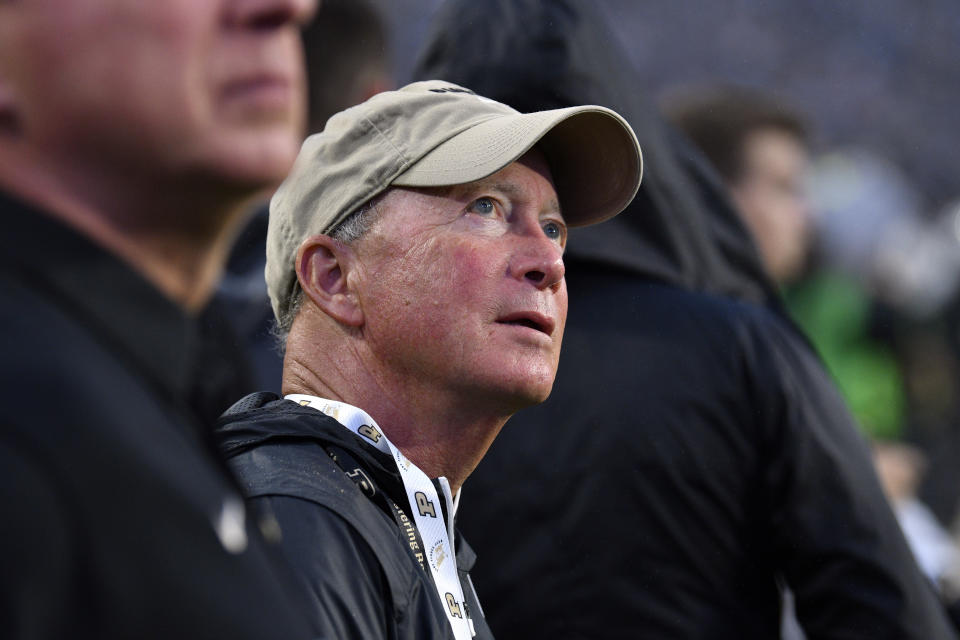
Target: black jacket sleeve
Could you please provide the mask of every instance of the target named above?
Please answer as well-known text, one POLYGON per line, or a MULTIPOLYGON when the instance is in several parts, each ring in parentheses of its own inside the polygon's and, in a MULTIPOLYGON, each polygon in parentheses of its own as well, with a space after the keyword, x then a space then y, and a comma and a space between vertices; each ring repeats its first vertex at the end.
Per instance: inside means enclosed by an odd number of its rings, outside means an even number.
POLYGON ((767 461, 765 482, 772 551, 789 587, 794 592, 798 619, 809 639, 828 638, 955 638, 933 589, 918 569, 879 484, 871 460, 869 449, 843 402, 816 356, 789 330, 772 321, 761 326, 752 349, 758 359, 754 377, 758 391, 755 400, 763 433, 764 457, 767 461))

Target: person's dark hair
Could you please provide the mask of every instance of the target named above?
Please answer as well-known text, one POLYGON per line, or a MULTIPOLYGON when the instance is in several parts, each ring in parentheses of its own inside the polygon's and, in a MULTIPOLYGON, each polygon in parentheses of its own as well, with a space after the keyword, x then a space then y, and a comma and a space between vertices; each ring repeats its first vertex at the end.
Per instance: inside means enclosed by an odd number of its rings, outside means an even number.
POLYGON ((808 130, 803 118, 797 111, 767 93, 737 86, 719 86, 676 94, 664 102, 663 111, 667 118, 690 138, 715 166, 725 181, 734 182, 739 178, 743 169, 743 152, 746 138, 755 131, 772 129, 791 135, 804 145, 808 144, 808 130))
POLYGON ((313 21, 303 32, 303 37, 308 78, 309 134, 321 131, 330 116, 365 99, 363 93, 373 77, 390 77, 387 30, 377 10, 365 0, 323 0, 313 21))

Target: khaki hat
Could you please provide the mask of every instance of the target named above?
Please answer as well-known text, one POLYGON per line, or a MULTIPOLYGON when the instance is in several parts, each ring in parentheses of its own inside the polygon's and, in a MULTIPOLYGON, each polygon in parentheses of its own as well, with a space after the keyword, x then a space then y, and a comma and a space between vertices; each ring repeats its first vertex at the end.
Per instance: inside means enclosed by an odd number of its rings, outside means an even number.
POLYGON ((583 106, 523 114, 501 103, 477 95, 470 90, 445 81, 432 80, 410 84, 397 91, 383 92, 330 118, 323 132, 307 137, 291 172, 271 200, 265 275, 271 303, 278 318, 287 311, 298 285, 294 262, 301 242, 315 234, 328 234, 370 199, 392 186, 417 187, 451 186, 480 180, 507 166, 536 145, 545 154, 560 202, 562 215, 569 226, 583 226, 609 219, 624 209, 635 196, 642 176, 642 155, 630 125, 612 110, 598 106, 583 106))

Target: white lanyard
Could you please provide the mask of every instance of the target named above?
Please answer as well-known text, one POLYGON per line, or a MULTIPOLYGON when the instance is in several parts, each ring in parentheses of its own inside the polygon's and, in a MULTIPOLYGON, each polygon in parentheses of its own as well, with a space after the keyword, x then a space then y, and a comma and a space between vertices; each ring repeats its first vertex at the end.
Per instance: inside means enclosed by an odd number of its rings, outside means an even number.
POLYGON ((289 394, 285 399, 319 410, 382 451, 393 457, 401 476, 415 524, 423 541, 427 559, 437 592, 457 640, 471 640, 473 624, 467 616, 463 592, 459 582, 453 545, 454 536, 452 522, 455 511, 455 505, 451 495, 449 483, 445 477, 438 477, 450 522, 445 524, 436 489, 427 475, 409 460, 392 444, 373 419, 365 411, 348 404, 302 394, 289 394))

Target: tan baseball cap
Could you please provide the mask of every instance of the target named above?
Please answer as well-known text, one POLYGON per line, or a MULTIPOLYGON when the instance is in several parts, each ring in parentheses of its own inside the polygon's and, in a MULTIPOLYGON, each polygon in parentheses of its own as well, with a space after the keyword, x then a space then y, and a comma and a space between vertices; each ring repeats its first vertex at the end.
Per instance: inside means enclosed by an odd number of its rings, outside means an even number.
POLYGON ((397 91, 383 92, 330 118, 323 132, 307 137, 292 170, 271 200, 265 275, 271 303, 278 318, 286 311, 298 286, 294 263, 301 242, 315 234, 328 234, 365 203, 391 186, 432 187, 464 184, 485 178, 515 161, 535 145, 546 155, 565 221, 571 226, 583 226, 609 219, 624 209, 635 196, 642 176, 642 154, 630 124, 613 111, 599 106, 583 106, 523 114, 504 104, 479 96, 470 90, 445 81, 433 80, 410 84, 397 91))

